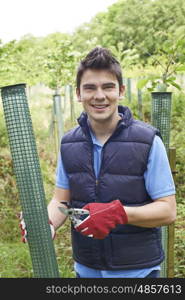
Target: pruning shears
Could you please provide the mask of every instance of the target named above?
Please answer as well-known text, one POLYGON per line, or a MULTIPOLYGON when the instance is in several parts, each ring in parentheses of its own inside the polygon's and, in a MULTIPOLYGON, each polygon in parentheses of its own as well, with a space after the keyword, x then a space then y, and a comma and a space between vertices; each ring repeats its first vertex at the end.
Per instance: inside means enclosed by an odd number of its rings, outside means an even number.
POLYGON ((78 226, 82 222, 84 218, 83 219, 84 215, 86 218, 89 214, 89 210, 82 209, 76 208, 69 207, 71 206, 66 202, 60 202, 65 205, 67 206, 65 207, 58 207, 59 210, 64 214, 69 217, 72 222, 74 226, 78 226))

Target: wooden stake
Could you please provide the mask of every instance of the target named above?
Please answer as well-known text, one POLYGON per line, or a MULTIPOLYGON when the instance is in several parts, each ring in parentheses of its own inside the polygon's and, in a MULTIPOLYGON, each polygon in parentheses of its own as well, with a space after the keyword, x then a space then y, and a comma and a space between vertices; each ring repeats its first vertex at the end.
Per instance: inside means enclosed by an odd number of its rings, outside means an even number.
MULTIPOLYGON (((169 278, 173 278, 174 276, 174 244, 175 236, 174 223, 168 226, 168 247, 167 264, 167 277, 169 278)), ((175 183, 176 169, 176 149, 174 148, 170 148, 169 151, 169 160, 174 181, 175 183)))

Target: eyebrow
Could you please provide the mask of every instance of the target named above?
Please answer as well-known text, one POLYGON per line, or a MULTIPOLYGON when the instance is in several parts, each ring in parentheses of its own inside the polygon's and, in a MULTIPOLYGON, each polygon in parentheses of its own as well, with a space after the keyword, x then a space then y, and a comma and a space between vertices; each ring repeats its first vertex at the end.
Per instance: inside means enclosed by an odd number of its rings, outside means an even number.
POLYGON ((93 84, 83 84, 83 88, 95 87, 97 85, 93 84))
POLYGON ((106 82, 108 83, 104 83, 103 86, 104 87, 108 86, 115 87, 117 85, 115 83, 111 82, 106 82))
MULTIPOLYGON (((111 87, 115 87, 116 85, 116 84, 112 82, 108 82, 101 85, 104 87, 111 86, 111 87)), ((83 88, 91 88, 96 87, 96 84, 85 84, 84 83, 83 88)))

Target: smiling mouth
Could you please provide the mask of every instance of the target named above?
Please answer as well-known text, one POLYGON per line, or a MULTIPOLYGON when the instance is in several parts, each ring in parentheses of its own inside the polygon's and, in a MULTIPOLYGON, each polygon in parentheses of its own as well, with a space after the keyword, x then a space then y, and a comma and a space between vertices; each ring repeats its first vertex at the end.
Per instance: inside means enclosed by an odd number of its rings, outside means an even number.
POLYGON ((109 105, 110 104, 107 104, 103 105, 91 105, 93 108, 101 110, 102 109, 106 109, 109 105))

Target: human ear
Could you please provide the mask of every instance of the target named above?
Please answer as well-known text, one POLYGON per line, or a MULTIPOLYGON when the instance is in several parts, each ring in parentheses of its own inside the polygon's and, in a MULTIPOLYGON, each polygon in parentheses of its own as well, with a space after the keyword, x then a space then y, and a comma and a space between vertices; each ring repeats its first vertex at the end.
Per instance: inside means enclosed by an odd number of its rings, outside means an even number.
POLYGON ((123 85, 121 85, 119 91, 119 99, 122 99, 122 97, 124 94, 125 90, 125 86, 123 85))
POLYGON ((78 101, 78 102, 82 102, 81 101, 80 89, 78 88, 76 88, 76 93, 78 101))

